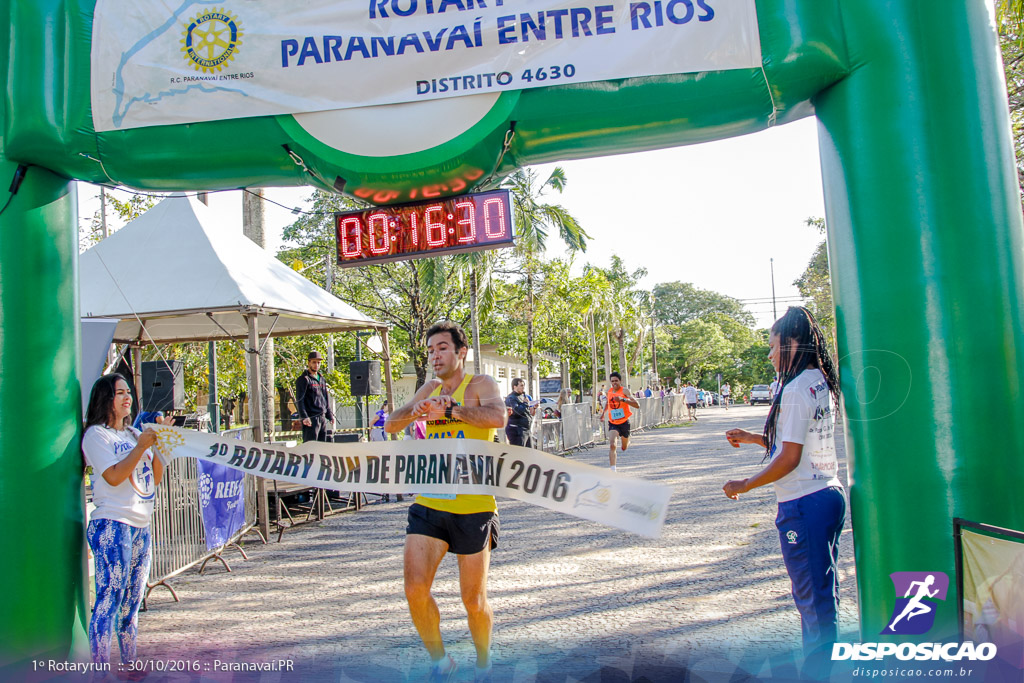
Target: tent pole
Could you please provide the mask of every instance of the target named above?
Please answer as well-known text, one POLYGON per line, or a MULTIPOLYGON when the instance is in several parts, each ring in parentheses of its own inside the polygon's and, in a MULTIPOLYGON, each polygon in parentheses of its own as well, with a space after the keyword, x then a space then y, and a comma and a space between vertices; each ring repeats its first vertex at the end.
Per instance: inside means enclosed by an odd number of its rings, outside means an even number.
POLYGON ((219 420, 219 401, 217 393, 217 361, 216 342, 210 340, 208 343, 208 409, 211 421, 212 433, 220 433, 219 420))
POLYGON ((381 333, 383 352, 385 389, 389 412, 393 412, 395 408, 393 394, 393 386, 391 360, 389 337, 389 331, 386 326, 380 330, 381 333))
MULTIPOLYGON (((253 430, 253 440, 262 444, 264 440, 263 428, 262 395, 261 389, 258 324, 258 313, 252 312, 246 314, 248 325, 248 359, 249 420, 253 430)), ((260 528, 264 538, 269 538, 269 510, 266 481, 263 477, 257 477, 257 510, 260 528)))
POLYGON ((143 396, 142 377, 142 361, 141 338, 138 343, 132 346, 132 361, 133 379, 135 386, 136 395, 138 402, 138 412, 141 412, 145 406, 145 400, 143 396))

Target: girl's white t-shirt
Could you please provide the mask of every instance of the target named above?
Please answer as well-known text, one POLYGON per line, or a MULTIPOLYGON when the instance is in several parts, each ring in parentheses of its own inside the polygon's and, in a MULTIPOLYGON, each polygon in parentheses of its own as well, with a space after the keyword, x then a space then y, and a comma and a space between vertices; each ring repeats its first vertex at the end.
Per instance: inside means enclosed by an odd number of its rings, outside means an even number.
POLYGON ((140 528, 148 526, 152 515, 156 489, 152 451, 147 449, 127 479, 117 486, 110 486, 102 475, 105 470, 121 461, 135 448, 140 432, 131 427, 121 430, 115 430, 106 426, 92 425, 83 436, 82 449, 87 463, 93 467, 92 480, 94 509, 91 519, 108 519, 125 523, 140 528))
POLYGON ((825 378, 819 369, 813 368, 804 371, 783 388, 772 459, 781 451, 783 441, 803 445, 800 462, 794 470, 773 484, 779 503, 799 498, 829 487, 842 487, 838 477, 838 466, 834 438, 834 420, 831 397, 825 378))

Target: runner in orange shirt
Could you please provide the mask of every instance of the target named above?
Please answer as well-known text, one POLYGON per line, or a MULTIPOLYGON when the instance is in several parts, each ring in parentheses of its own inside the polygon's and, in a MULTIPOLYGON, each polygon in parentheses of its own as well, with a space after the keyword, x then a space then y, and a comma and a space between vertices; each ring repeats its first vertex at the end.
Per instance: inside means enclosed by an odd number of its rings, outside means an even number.
POLYGON ((630 426, 629 419, 631 415, 630 406, 639 409, 639 404, 621 384, 621 375, 617 372, 612 372, 609 377, 611 386, 607 393, 607 401, 601 413, 601 420, 607 413, 608 419, 609 461, 611 470, 616 471, 616 437, 621 438, 621 449, 624 453, 627 449, 630 432, 630 426))

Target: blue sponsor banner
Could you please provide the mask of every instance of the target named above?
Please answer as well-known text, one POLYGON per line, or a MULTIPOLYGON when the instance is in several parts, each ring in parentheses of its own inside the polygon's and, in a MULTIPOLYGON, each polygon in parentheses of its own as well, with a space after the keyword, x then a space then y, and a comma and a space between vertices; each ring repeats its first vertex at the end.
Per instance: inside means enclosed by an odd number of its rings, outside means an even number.
POLYGON ((245 519, 244 490, 244 472, 200 459, 198 463, 198 490, 205 532, 207 548, 212 550, 223 546, 243 527, 245 519))

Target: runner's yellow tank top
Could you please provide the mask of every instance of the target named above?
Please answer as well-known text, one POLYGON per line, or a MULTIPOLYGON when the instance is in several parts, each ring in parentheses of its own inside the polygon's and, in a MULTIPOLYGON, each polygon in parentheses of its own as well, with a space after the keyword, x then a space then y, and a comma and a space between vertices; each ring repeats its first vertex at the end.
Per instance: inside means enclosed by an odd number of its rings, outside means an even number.
MULTIPOLYGON (((416 503, 432 509, 459 514, 470 514, 484 512, 497 512, 495 497, 488 495, 457 494, 454 499, 431 497, 420 494, 414 499, 416 503)), ((493 442, 497 429, 477 427, 457 420, 442 419, 434 421, 428 421, 426 430, 427 438, 457 438, 476 439, 493 442)), ((465 390, 474 375, 467 373, 458 387, 452 394, 453 400, 465 406, 465 390)), ((438 385, 430 395, 431 397, 440 395, 442 386, 438 385)))

